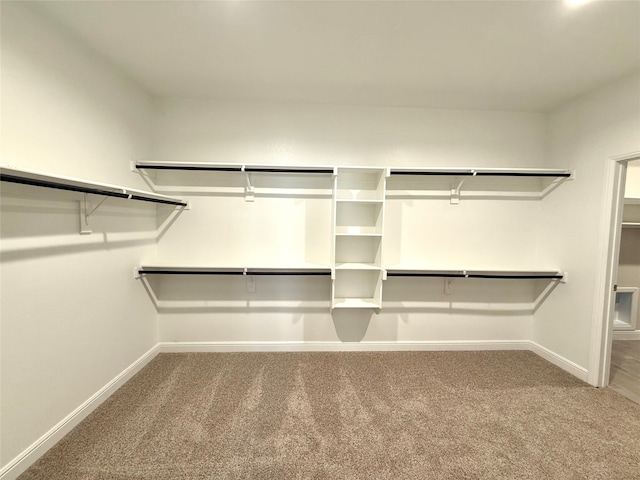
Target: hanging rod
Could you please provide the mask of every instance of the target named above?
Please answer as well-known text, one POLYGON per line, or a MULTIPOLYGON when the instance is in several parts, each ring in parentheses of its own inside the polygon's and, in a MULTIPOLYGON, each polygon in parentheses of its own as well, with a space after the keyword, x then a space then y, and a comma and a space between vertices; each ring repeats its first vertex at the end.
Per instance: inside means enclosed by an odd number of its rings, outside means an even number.
POLYGON ((118 186, 97 183, 69 177, 57 176, 42 172, 18 169, 14 167, 6 166, 0 166, 0 181, 33 186, 113 197, 178 206, 187 206, 187 203, 181 200, 166 196, 118 186))
POLYGON ((571 171, 561 170, 546 170, 524 169, 520 170, 516 169, 513 170, 469 169, 395 169, 390 169, 390 175, 423 176, 485 176, 508 177, 541 177, 564 178, 568 178, 572 176, 571 171))
POLYGON ((254 164, 250 165, 242 164, 235 165, 231 164, 201 163, 189 163, 149 162, 139 162, 135 164, 135 169, 170 170, 197 171, 217 171, 263 173, 284 173, 307 174, 334 174, 334 168, 323 166, 311 166, 307 167, 301 166, 294 166, 263 165, 254 164))
POLYGON ((465 271, 412 270, 399 270, 387 269, 387 277, 416 277, 439 278, 468 278, 491 279, 542 279, 561 280, 565 278, 564 274, 560 272, 497 272, 465 271))
POLYGON ((148 267, 142 266, 137 269, 138 275, 260 275, 265 276, 269 275, 276 276, 293 276, 297 275, 304 276, 331 276, 331 268, 220 268, 198 267, 148 267))

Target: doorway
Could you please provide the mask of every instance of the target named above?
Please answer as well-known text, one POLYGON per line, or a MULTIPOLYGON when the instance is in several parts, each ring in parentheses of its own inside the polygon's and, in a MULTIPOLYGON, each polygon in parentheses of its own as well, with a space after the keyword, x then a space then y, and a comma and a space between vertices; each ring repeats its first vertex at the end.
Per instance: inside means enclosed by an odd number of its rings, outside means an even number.
MULTIPOLYGON (((616 295, 621 245, 623 216, 625 204, 625 191, 628 165, 632 162, 640 161, 640 152, 634 152, 629 154, 613 157, 607 161, 605 178, 604 207, 602 219, 602 245, 599 266, 598 283, 600 287, 596 301, 597 306, 594 310, 591 355, 588 378, 589 383, 598 387, 604 387, 609 385, 610 379, 614 326, 616 311, 616 295)), ((632 169, 636 167, 635 163, 631 163, 632 169)))
POLYGON ((640 297, 640 160, 632 160, 627 163, 622 212, 622 219, 616 283, 617 287, 615 297, 610 370, 609 379, 609 387, 635 402, 640 404, 640 326, 638 306, 640 297))

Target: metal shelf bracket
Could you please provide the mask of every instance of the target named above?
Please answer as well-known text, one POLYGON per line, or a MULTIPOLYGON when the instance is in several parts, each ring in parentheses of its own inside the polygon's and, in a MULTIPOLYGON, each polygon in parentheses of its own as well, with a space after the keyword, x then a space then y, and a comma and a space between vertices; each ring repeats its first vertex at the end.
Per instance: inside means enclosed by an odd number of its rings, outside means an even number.
POLYGON ((79 207, 80 217, 80 234, 92 234, 92 229, 89 220, 90 218, 99 208, 105 202, 107 198, 106 196, 101 199, 95 206, 92 206, 87 193, 85 193, 83 200, 79 201, 80 209, 79 207))
MULTIPOLYGON (((460 178, 457 185, 452 186, 450 202, 453 206, 459 204, 460 200, 460 191, 463 184, 468 177, 469 176, 465 176, 460 178)), ((476 176, 477 172, 473 170, 471 172, 472 176, 476 176)), ((455 178, 454 181, 455 183, 455 178)))
POLYGON ((245 202, 255 202, 255 188, 252 184, 251 179, 251 174, 246 171, 246 167, 244 164, 241 168, 241 171, 245 173, 246 182, 245 191, 245 202))

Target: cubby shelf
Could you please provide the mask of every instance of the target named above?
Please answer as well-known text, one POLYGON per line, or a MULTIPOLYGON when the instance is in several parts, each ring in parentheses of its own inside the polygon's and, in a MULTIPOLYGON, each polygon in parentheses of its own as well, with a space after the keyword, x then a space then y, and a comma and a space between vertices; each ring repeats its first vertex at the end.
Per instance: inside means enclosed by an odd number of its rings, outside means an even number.
POLYGON ((334 248, 333 263, 335 270, 332 287, 332 309, 349 308, 380 309, 382 302, 382 283, 384 275, 382 267, 382 244, 385 194, 385 185, 388 169, 384 168, 358 167, 338 167, 334 183, 334 248))

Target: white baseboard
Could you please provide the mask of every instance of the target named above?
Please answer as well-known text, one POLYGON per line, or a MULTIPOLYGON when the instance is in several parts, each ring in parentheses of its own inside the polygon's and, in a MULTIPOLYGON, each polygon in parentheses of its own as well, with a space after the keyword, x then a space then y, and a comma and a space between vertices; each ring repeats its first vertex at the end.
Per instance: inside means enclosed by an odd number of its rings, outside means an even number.
POLYGON ((529 342, 529 350, 535 353, 551 363, 570 373, 585 382, 587 382, 588 370, 540 345, 535 342, 531 341, 529 342))
POLYGON ((413 342, 159 342, 159 349, 161 353, 218 352, 242 352, 321 351, 454 351, 529 350, 580 379, 586 382, 588 373, 586 369, 532 341, 526 340, 496 341, 480 341, 435 341, 413 342))
POLYGON ((633 331, 614 331, 613 334, 613 340, 640 340, 640 330, 637 330, 633 331))
POLYGON ((160 353, 219 352, 310 352, 317 351, 321 352, 342 351, 466 351, 489 350, 528 350, 530 342, 526 340, 514 340, 512 341, 481 341, 397 342, 282 342, 162 342, 158 344, 160 353))
POLYGON ((14 480, 92 412, 118 389, 154 358, 160 352, 157 344, 149 350, 104 386, 30 446, 6 465, 0 471, 0 480, 14 480))

